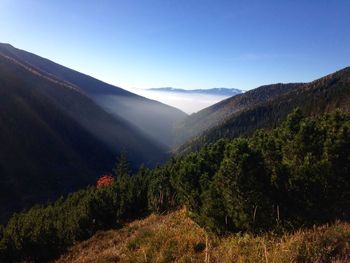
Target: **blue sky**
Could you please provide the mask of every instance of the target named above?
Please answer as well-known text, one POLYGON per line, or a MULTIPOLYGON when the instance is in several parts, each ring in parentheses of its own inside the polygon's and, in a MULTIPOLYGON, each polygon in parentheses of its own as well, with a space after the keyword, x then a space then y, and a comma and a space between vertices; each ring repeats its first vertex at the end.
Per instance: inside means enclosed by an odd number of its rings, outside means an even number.
POLYGON ((350 65, 350 0, 313 0, 245 1, 169 0, 118 1, 60 0, 0 0, 0 42, 5 42, 48 58, 62 64, 124 88, 148 88, 168 86, 187 89, 196 88, 231 87, 246 90, 265 84, 280 82, 309 81, 350 65))

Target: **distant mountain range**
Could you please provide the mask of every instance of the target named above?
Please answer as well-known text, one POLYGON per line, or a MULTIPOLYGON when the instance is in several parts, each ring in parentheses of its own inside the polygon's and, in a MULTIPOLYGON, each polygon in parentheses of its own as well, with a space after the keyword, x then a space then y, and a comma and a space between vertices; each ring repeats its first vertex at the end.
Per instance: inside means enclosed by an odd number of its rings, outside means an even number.
POLYGON ((194 89, 190 90, 180 89, 169 87, 165 87, 161 88, 152 88, 147 90, 154 91, 168 92, 183 93, 190 93, 214 95, 229 96, 234 96, 243 93, 243 91, 238 89, 230 88, 222 88, 202 89, 194 89))
POLYGON ((138 168, 140 164, 155 165, 165 159, 172 144, 173 125, 186 117, 186 114, 172 107, 137 95, 93 78, 7 44, 0 44, 0 214, 0 221, 4 220, 12 213, 37 203, 46 202, 95 182, 96 178, 103 173, 111 171, 117 156, 121 151, 126 152, 132 168, 138 168))

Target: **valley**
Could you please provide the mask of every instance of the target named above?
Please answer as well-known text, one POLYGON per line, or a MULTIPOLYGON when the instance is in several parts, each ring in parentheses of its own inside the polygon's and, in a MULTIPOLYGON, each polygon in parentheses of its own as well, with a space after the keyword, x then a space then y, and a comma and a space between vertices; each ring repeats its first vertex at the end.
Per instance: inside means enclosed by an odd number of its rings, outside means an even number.
POLYGON ((1 220, 4 224, 0 229, 0 260, 7 262, 27 261, 40 262, 95 262, 99 260, 110 262, 172 262, 177 261, 220 262, 223 251, 230 247, 230 252, 224 255, 224 262, 237 261, 261 261, 284 262, 310 260, 317 261, 348 260, 349 230, 349 208, 350 120, 349 114, 350 70, 346 68, 311 82, 267 85, 233 96, 191 115, 187 115, 180 110, 97 80, 6 44, 0 44, 0 130, 1 220), (95 183, 102 175, 110 179, 102 184, 95 183))

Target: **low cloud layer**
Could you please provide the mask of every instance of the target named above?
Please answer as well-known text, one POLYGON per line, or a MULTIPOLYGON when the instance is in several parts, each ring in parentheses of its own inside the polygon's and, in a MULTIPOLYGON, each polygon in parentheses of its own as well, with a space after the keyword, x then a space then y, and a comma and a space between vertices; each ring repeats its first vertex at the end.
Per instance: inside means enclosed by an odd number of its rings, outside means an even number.
POLYGON ((146 97, 150 99, 156 100, 169 105, 177 108, 189 114, 196 112, 202 109, 212 105, 224 99, 228 98, 228 96, 211 95, 205 94, 183 93, 174 92, 156 91, 145 90, 137 89, 131 90, 131 91, 142 96, 146 97))

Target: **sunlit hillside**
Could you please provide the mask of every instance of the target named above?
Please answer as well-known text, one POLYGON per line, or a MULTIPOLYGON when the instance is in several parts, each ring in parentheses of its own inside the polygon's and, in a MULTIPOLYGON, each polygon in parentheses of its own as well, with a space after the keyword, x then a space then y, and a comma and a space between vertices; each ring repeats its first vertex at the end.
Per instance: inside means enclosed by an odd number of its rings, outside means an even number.
POLYGON ((270 262, 279 263, 302 262, 332 262, 345 263, 350 261, 350 224, 338 222, 313 228, 297 230, 289 233, 268 233, 263 235, 241 234, 234 234, 220 238, 206 231, 189 218, 188 212, 184 209, 164 215, 152 215, 144 219, 135 221, 117 230, 101 231, 88 240, 75 245, 55 263, 84 263, 141 262, 210 262, 214 263, 245 262, 270 262))

